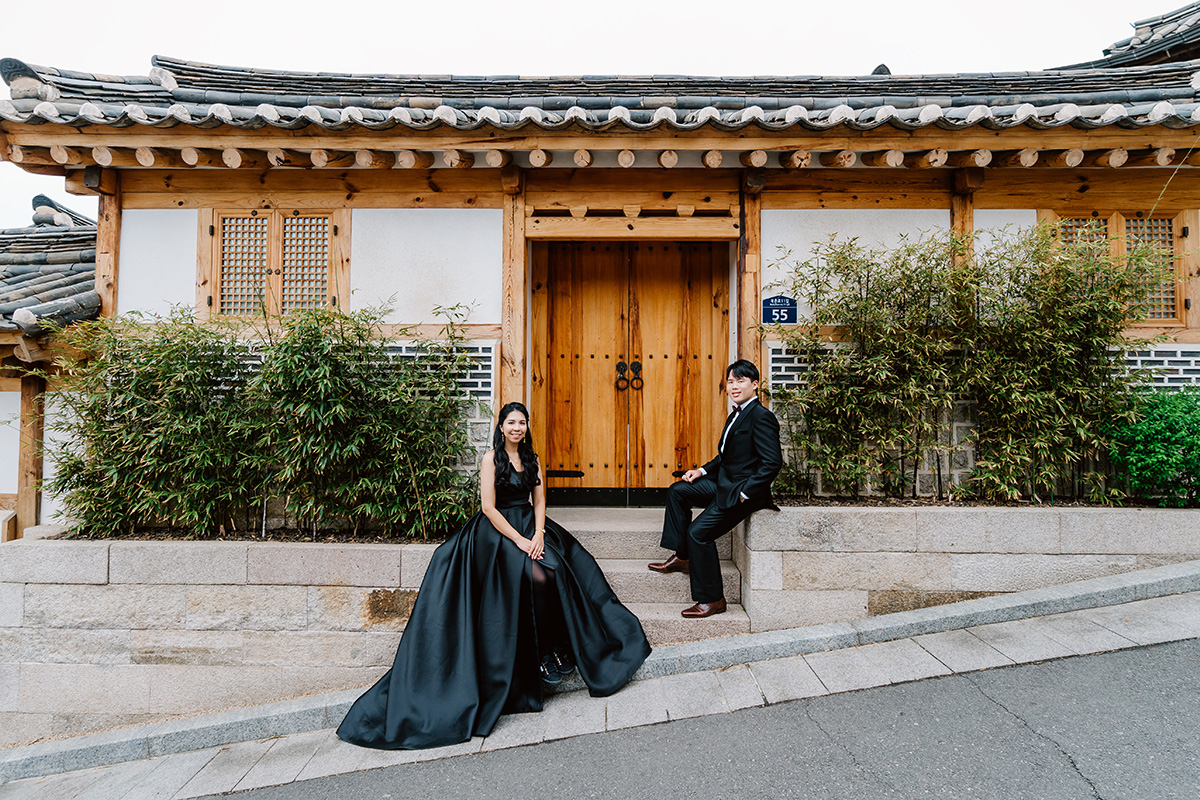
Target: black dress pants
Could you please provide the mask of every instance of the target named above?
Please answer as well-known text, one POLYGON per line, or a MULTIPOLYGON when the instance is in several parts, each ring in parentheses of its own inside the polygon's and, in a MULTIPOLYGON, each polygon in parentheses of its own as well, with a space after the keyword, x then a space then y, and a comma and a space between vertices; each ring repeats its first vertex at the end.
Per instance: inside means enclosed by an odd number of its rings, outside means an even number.
POLYGON ((691 483, 680 481, 670 486, 667 493, 666 510, 661 546, 674 551, 677 557, 688 560, 692 597, 697 603, 710 603, 725 598, 716 541, 761 506, 751 501, 740 502, 732 508, 721 508, 716 504, 717 490, 716 482, 710 476, 704 476, 691 483), (695 508, 705 508, 693 521, 691 511, 695 508))

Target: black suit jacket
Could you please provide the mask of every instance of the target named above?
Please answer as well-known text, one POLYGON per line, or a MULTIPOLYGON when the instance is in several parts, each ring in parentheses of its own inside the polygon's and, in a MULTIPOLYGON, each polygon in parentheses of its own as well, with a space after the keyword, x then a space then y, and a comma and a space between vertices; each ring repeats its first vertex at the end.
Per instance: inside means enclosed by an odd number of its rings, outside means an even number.
POLYGON ((722 508, 731 508, 741 502, 740 494, 746 494, 747 502, 758 508, 775 508, 770 486, 782 467, 779 422, 773 413, 756 400, 746 407, 727 434, 724 450, 702 468, 717 484, 717 505, 722 508))

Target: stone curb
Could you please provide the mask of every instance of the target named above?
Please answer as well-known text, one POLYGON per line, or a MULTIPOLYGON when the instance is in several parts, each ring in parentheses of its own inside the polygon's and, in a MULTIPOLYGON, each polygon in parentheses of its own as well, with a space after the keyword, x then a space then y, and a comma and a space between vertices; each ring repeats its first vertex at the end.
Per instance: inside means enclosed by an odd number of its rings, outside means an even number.
MULTIPOLYGON (((856 646, 1025 618, 1125 603, 1200 590, 1200 560, 1166 566, 1031 590, 845 622, 730 637, 657 648, 632 680, 642 680, 856 646)), ((55 774, 243 742, 336 727, 362 689, 354 689, 173 720, 10 749, 0 754, 0 783, 55 774)), ((563 693, 586 688, 576 673, 555 690, 563 693)))

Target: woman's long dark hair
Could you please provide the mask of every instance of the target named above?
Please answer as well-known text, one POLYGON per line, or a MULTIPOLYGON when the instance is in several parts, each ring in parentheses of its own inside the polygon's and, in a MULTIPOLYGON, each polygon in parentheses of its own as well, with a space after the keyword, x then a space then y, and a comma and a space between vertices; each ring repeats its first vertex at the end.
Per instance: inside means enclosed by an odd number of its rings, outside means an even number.
MULTIPOLYGON (((501 408, 493 436, 493 453, 496 486, 509 484, 514 470, 506 448, 506 440, 501 428, 502 423, 514 411, 522 413, 528 425, 529 413, 525 406, 518 402, 510 402, 501 408)), ((520 481, 529 489, 541 483, 538 473, 537 458, 533 448, 531 432, 527 426, 526 435, 518 445, 518 453, 524 471, 520 481)))

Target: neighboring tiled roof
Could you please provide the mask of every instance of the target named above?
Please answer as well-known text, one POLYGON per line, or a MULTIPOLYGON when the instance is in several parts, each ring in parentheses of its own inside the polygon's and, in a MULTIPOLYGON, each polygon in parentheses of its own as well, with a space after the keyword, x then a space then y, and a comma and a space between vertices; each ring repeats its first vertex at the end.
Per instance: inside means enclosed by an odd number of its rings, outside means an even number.
POLYGON ((100 298, 94 289, 97 223, 43 196, 34 197, 33 225, 24 228, 0 229, 0 331, 18 331, 37 337, 45 332, 43 325, 48 321, 61 325, 99 316, 100 298))
POLYGON ((301 129, 313 124, 329 130, 451 127, 466 131, 482 127, 564 129, 576 126, 595 132, 651 129, 692 130, 706 125, 729 132, 752 126, 768 130, 867 130, 886 125, 906 131, 934 125, 943 129, 1071 126, 1086 129, 1115 125, 1132 129, 1156 124, 1184 128, 1200 124, 1200 61, 1144 67, 911 76, 799 77, 580 76, 568 77, 373 75, 291 72, 216 66, 156 56, 149 76, 109 76, 30 66, 14 59, 0 60, 0 73, 11 88, 12 101, 0 100, 0 121, 127 127, 133 125, 301 129))
POLYGON ((1115 43, 1104 50, 1104 58, 1064 68, 1069 69, 1144 65, 1183 61, 1200 56, 1200 2, 1192 2, 1174 11, 1132 23, 1136 33, 1131 37, 1115 43))

